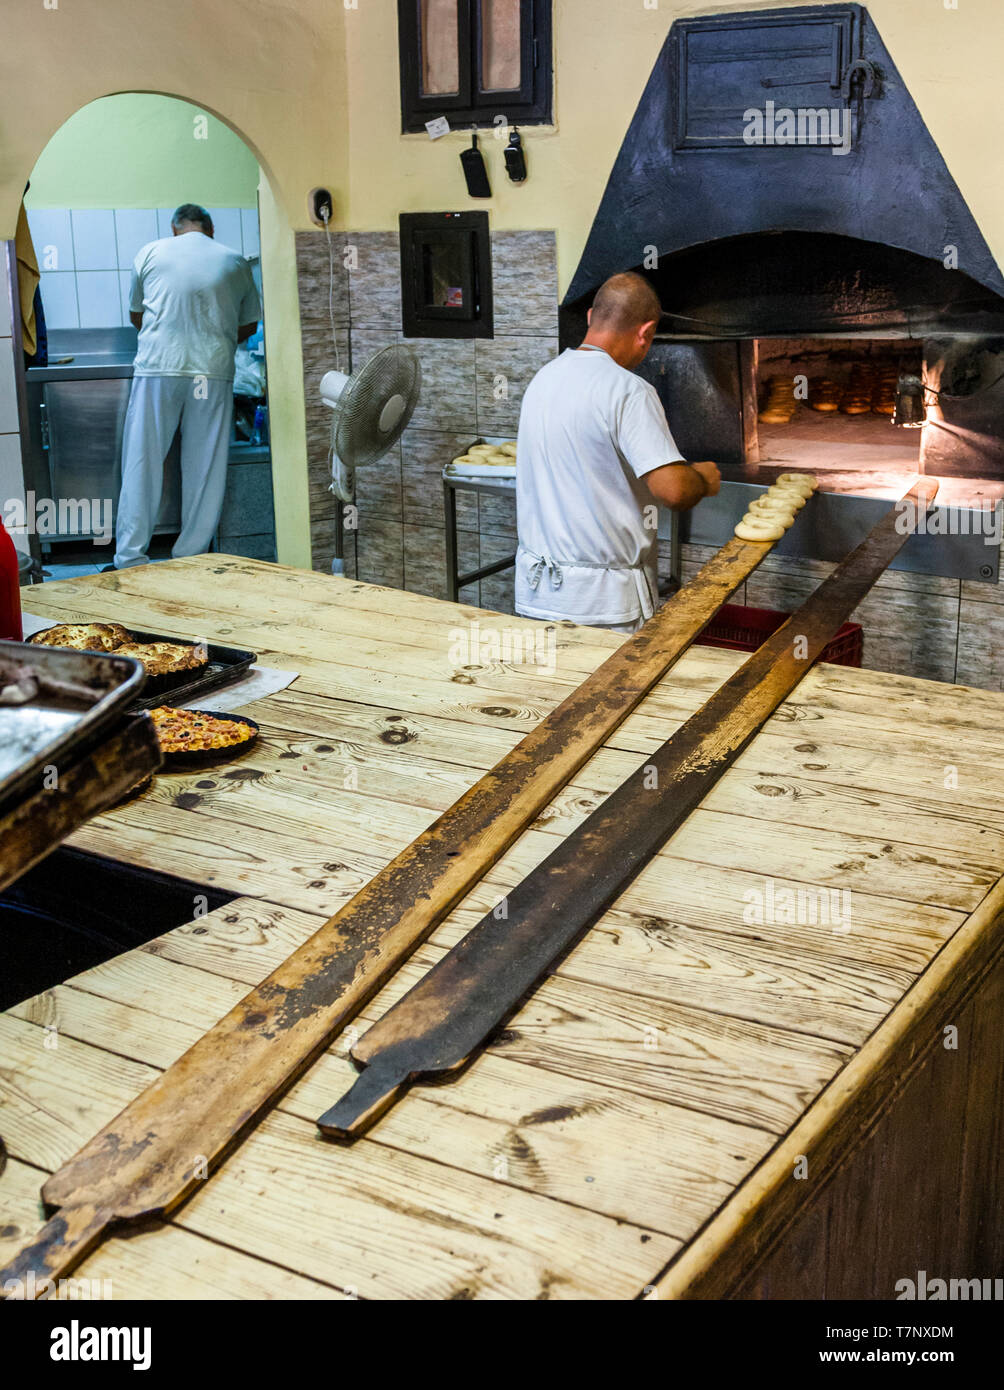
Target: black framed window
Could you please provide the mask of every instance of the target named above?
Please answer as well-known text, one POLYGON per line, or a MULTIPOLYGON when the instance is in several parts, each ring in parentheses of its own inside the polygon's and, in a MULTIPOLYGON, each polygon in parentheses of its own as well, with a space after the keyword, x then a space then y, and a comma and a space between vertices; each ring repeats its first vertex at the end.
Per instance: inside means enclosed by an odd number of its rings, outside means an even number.
POLYGON ((423 131, 427 121, 444 115, 452 126, 492 126, 501 114, 509 125, 542 124, 552 120, 551 0, 398 0, 403 131, 423 131))
POLYGON ((405 213, 399 215, 401 246, 403 329, 405 337, 489 338, 493 336, 493 305, 488 212, 473 212, 405 213))

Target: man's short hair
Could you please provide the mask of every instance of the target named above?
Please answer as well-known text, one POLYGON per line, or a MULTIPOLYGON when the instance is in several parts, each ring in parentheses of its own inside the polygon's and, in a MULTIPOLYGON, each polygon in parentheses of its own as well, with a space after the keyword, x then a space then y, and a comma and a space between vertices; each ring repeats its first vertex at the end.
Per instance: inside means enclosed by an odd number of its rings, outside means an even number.
POLYGON ((607 279, 597 292, 593 302, 590 326, 618 332, 631 332, 651 321, 660 321, 662 310, 657 293, 648 280, 634 272, 622 272, 607 279))
POLYGON ((190 203, 181 205, 177 208, 172 217, 172 227, 178 227, 186 223, 194 224, 200 226, 204 233, 209 234, 213 231, 212 219, 207 211, 199 205, 190 203))

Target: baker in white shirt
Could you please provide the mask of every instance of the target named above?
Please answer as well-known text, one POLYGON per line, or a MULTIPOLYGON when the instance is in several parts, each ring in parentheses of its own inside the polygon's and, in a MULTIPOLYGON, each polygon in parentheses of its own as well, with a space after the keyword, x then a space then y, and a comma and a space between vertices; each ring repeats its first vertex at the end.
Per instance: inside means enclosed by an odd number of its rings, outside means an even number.
POLYGON ((580 348, 567 350, 537 373, 524 395, 518 432, 516 610, 527 617, 561 619, 633 633, 658 607, 657 529, 659 505, 685 511, 719 490, 721 473, 713 462, 686 463, 676 447, 656 390, 633 372, 649 352, 662 312, 650 282, 632 272, 611 277, 598 291, 588 317, 588 332, 580 348))
POLYGON ((233 408, 234 353, 238 343, 254 334, 262 310, 249 263, 239 253, 214 241, 211 216, 198 205, 184 204, 173 214, 172 236, 142 246, 135 259, 131 279, 130 319, 139 332, 132 385, 123 433, 121 487, 116 523, 115 569, 144 564, 161 501, 164 461, 179 423, 181 428, 181 530, 171 552, 176 557, 207 552, 218 525, 225 490, 233 408))

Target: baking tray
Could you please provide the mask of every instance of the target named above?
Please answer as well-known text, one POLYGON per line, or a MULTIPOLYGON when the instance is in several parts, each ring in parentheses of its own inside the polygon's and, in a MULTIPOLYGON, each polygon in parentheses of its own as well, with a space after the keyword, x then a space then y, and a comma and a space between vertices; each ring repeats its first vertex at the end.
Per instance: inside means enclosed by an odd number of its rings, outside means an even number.
MULTIPOLYGON (((500 481, 515 481, 516 473, 516 459, 514 458, 510 469, 499 465, 481 465, 477 464, 467 465, 461 470, 451 461, 444 466, 443 473, 444 478, 451 479, 477 478, 496 479, 500 481)), ((494 436, 478 436, 467 448, 485 444, 499 445, 513 442, 510 437, 494 436)))
MULTIPOLYGON (((186 703, 206 692, 214 690, 245 674, 257 659, 257 654, 248 650, 232 648, 209 642, 205 644, 208 657, 208 665, 202 673, 190 679, 185 679, 186 673, 182 673, 178 683, 159 688, 155 694, 144 695, 133 707, 151 709, 166 703, 171 704, 186 703)), ((197 639, 138 631, 126 625, 137 643, 156 642, 197 645, 197 639)))
POLYGON ((76 757, 74 749, 59 773, 58 792, 47 786, 44 778, 19 797, 9 809, 0 811, 0 889, 12 883, 90 819, 109 810, 161 766, 161 752, 151 716, 147 711, 127 711, 94 735, 94 745, 76 757))
MULTIPOLYGON (((245 674, 257 659, 257 654, 248 650, 231 648, 210 642, 206 644, 208 665, 202 673, 189 679, 186 673, 180 673, 179 683, 158 687, 155 693, 148 693, 133 702, 134 708, 151 709, 165 703, 186 703, 206 692, 214 690, 245 674)), ((136 643, 167 642, 184 645, 198 645, 198 639, 141 631, 123 623, 136 643)), ((38 650, 60 650, 64 649, 33 647, 38 650)))
POLYGON ((38 679, 39 693, 22 705, 0 705, 0 810, 4 810, 40 784, 46 768, 55 767, 59 772, 93 746, 127 708, 137 705, 146 677, 141 664, 131 658, 0 640, 0 689, 22 673, 38 679))

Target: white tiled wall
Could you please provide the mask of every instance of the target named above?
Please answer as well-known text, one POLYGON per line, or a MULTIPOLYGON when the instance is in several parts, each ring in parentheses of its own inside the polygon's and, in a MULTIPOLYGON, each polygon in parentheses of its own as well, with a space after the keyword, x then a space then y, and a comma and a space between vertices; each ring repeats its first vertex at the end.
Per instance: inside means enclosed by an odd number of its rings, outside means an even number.
MULTIPOLYGON (((42 276, 41 287, 47 326, 53 329, 127 326, 130 268, 137 251, 149 241, 171 235, 172 208, 153 209, 41 209, 28 211, 29 225, 42 276)), ((216 239, 249 257, 260 255, 257 209, 231 208, 208 208, 213 220, 216 239)))
MULTIPOLYGON (((14 498, 24 499, 24 491, 15 389, 11 308, 5 264, 0 263, 0 515, 5 511, 7 501, 14 498)), ((13 538, 18 548, 28 551, 27 539, 16 534, 13 538)))

